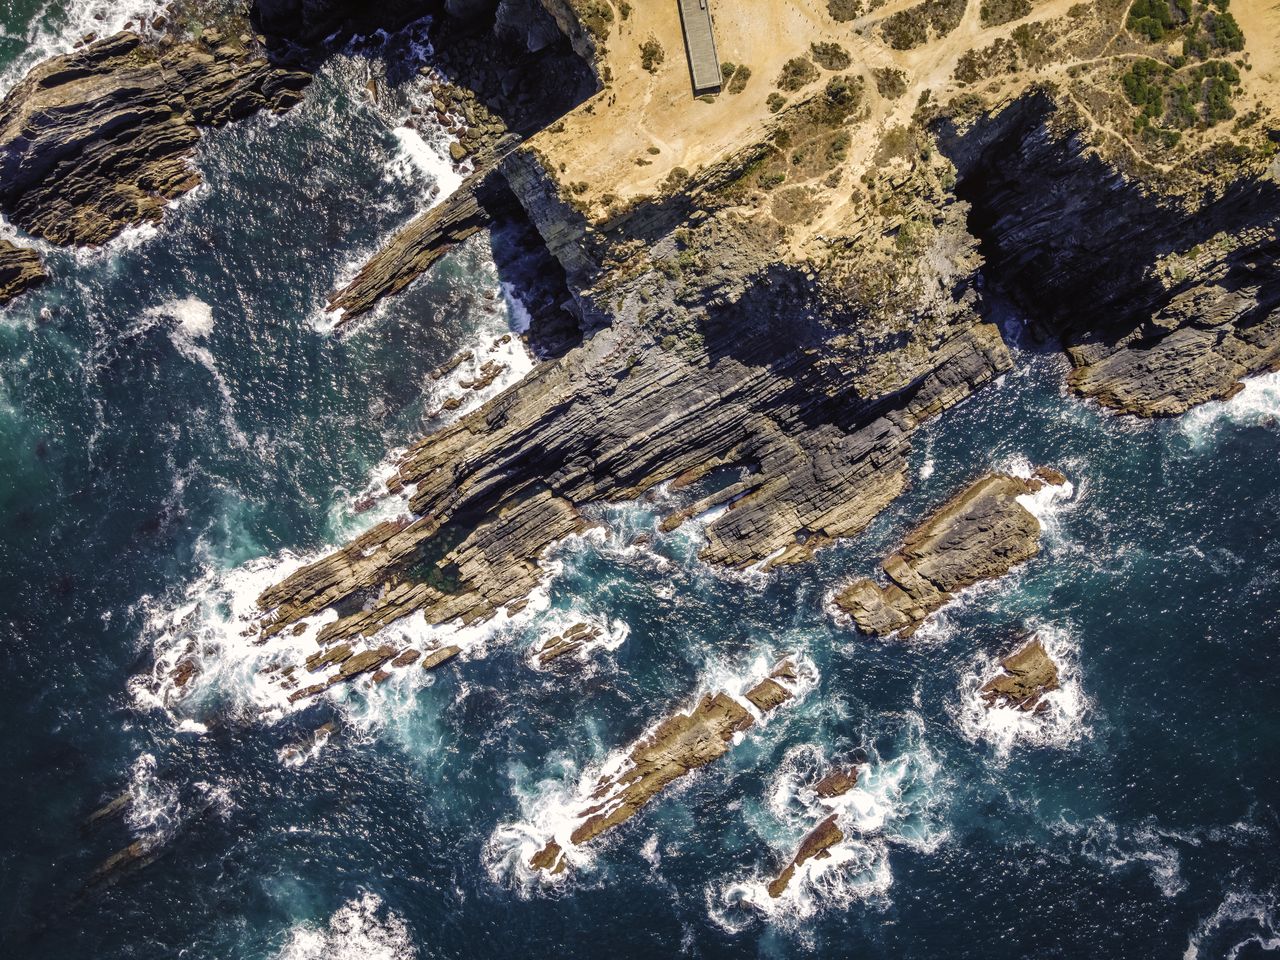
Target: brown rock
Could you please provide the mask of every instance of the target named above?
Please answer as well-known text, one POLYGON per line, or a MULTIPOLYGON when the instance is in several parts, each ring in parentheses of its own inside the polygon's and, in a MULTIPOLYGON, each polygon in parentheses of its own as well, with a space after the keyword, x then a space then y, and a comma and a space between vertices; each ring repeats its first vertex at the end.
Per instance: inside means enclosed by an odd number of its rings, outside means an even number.
POLYGON ((461 651, 461 647, 452 645, 426 652, 422 662, 422 669, 427 670, 433 670, 456 657, 461 651))
POLYGON ((562 849, 556 841, 551 840, 542 849, 533 855, 529 862, 531 868, 537 870, 544 870, 552 875, 557 875, 563 872, 567 865, 562 849))
POLYGON ((985 684, 979 692, 988 709, 998 706, 1011 706, 1024 711, 1032 711, 1043 707, 1043 697, 1060 686, 1058 667, 1044 648, 1042 640, 1038 637, 1033 637, 1001 662, 1002 673, 985 684))
POLYGON ((855 765, 846 769, 844 768, 834 770, 815 783, 813 788, 817 796, 824 799, 829 799, 846 794, 856 786, 858 779, 858 769, 855 765))
POLYGON ((830 856, 829 849, 844 839, 844 835, 836 824, 836 815, 831 814, 804 838, 796 854, 792 860, 767 887, 770 897, 778 898, 785 890, 799 867, 810 859, 823 859, 830 856))
POLYGON ((7 240, 0 239, 0 304, 4 304, 23 292, 44 282, 48 275, 38 254, 31 250, 18 247, 7 240))
MULTIPOLYGON (((860 579, 836 594, 835 603, 865 632, 882 636, 896 631, 909 637, 930 615, 951 599, 953 592, 1002 575, 1037 553, 1041 528, 1037 519, 1016 498, 1039 489, 1048 481, 1038 476, 1026 479, 995 473, 986 475, 952 498, 909 535, 901 548, 881 564, 890 582, 884 587, 869 579, 860 579)), ((1062 476, 1055 471, 1050 476, 1062 476)))

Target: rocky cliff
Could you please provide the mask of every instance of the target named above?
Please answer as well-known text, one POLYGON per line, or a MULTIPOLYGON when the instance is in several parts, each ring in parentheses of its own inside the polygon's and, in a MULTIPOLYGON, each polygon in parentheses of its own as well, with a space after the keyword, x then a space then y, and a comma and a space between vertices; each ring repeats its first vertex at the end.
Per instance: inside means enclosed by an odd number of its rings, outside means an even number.
POLYGON ((983 274, 1015 299, 1043 338, 1060 341, 1072 360, 1071 389, 1113 408, 1142 416, 1174 416, 1203 401, 1231 396, 1244 377, 1276 369, 1280 362, 1280 199, 1279 167, 1257 176, 1241 169, 1203 174, 1188 171, 1183 184, 1150 183, 1090 150, 1080 115, 1043 90, 957 129, 949 123, 940 124, 940 143, 958 166, 957 194, 972 204, 971 226, 986 261, 983 274))
POLYGON ((203 130, 267 109, 281 112, 298 102, 310 76, 271 65, 249 34, 228 35, 211 26, 195 41, 126 31, 40 64, 0 102, 0 208, 11 222, 30 233, 57 244, 101 244, 128 226, 159 220, 167 203, 199 184, 199 175, 189 162, 203 130))

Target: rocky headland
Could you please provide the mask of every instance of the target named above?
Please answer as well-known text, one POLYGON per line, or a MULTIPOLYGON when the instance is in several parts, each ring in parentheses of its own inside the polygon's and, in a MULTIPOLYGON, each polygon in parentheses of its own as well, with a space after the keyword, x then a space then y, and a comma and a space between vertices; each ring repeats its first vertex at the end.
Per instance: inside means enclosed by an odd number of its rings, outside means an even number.
POLYGON ((901 547, 881 564, 888 582, 884 586, 869 578, 860 579, 837 592, 833 603, 864 632, 880 636, 896 633, 906 638, 960 590, 1000 576, 1038 553, 1041 523, 1018 499, 1046 486, 1066 484, 1066 478, 1052 469, 1041 468, 1028 478, 995 473, 986 475, 953 497, 908 536, 901 547))

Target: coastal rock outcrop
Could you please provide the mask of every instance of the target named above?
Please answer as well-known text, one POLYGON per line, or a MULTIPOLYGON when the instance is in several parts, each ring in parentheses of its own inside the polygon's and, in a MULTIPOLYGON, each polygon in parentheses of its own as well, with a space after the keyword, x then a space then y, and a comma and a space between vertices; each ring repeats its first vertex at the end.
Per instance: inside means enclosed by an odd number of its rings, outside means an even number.
MULTIPOLYGON (((776 899, 783 894, 800 868, 808 861, 828 858, 830 848, 843 841, 846 836, 838 825, 838 815, 833 813, 825 818, 803 838, 795 855, 767 886, 767 891, 771 897, 776 899)), ((855 766, 847 768, 836 768, 813 785, 814 792, 822 800, 831 800, 844 795, 857 786, 858 770, 855 766)))
MULTIPOLYGON (((581 809, 573 812, 577 824, 567 840, 575 845, 588 843, 632 818, 667 786, 727 753, 736 735, 752 727, 756 721, 746 704, 727 693, 704 694, 691 710, 673 714, 628 750, 626 759, 619 769, 600 778, 581 809)), ((787 659, 743 695, 762 713, 770 712, 795 695, 789 685, 796 679, 796 667, 787 659)), ((556 874, 566 868, 562 844, 553 839, 530 858, 530 868, 556 874)))
POLYGON ((210 26, 195 40, 141 34, 127 30, 40 63, 0 101, 0 212, 21 229, 57 244, 101 244, 129 226, 158 221, 166 204, 199 184, 201 175, 189 163, 202 131, 263 110, 284 111, 298 103, 310 78, 307 73, 273 66, 248 35, 227 36, 210 26))
POLYGON ((1027 478, 995 473, 984 476, 948 501, 909 535, 901 547, 881 564, 889 583, 883 586, 865 577, 837 592, 833 602, 866 633, 883 636, 896 632, 908 637, 934 612, 948 602, 956 591, 999 576, 1038 553, 1041 529, 1039 521, 1018 499, 1047 485, 1066 484, 1065 476, 1043 467, 1027 478))
POLYGON ((1000 661, 1001 673, 980 687, 979 694, 987 708, 1009 707, 1028 712, 1045 709, 1044 696, 1060 687, 1058 666, 1047 652, 1041 639, 1037 636, 1029 639, 1011 654, 1000 661))
POLYGON ((45 281, 48 275, 38 254, 31 250, 19 247, 6 240, 0 239, 0 305, 5 303, 27 290, 45 281))

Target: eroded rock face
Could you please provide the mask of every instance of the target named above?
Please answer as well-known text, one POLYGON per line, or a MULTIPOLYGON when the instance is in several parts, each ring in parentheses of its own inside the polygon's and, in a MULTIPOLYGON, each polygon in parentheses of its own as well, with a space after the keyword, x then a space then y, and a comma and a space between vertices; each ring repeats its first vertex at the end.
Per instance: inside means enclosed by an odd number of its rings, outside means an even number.
MULTIPOLYGON (((795 855, 766 888, 772 898, 780 897, 793 879, 797 870, 806 862, 813 859, 823 859, 829 856, 829 849, 846 838, 837 823, 837 814, 831 814, 818 824, 802 841, 795 855)), ((821 800, 831 800, 846 794, 856 786, 858 779, 858 767, 853 766, 846 768, 835 768, 812 786, 815 793, 821 800)))
POLYGON ((979 119, 962 135, 943 128, 940 142, 959 168, 958 194, 973 204, 971 228, 983 243, 988 275, 1016 299, 1042 335, 1061 340, 1075 368, 1068 381, 1072 390, 1122 412, 1149 417, 1177 415, 1204 401, 1232 396, 1244 377, 1278 369, 1280 352, 1280 183, 1266 178, 1215 184, 1200 197, 1166 196, 1128 178, 1087 150, 1073 119, 1046 95, 1030 95, 1000 112, 979 119))
POLYGON ((199 174, 189 163, 202 131, 263 110, 284 111, 299 101, 310 75, 270 65, 250 37, 248 43, 210 28, 196 41, 145 38, 128 30, 37 65, 0 103, 0 209, 16 226, 56 244, 101 244, 131 225, 158 221, 166 204, 199 184, 199 174))
POLYGON ((950 600, 953 592, 1002 575, 1037 553, 1041 528, 1038 519, 1016 499, 1048 484, 1058 486, 1066 481, 1060 473, 1042 468, 1028 479, 995 473, 986 475, 952 498, 909 535, 901 548, 881 564, 889 582, 883 586, 868 578, 860 579, 837 593, 833 602, 865 632, 881 636, 896 632, 909 637, 926 618, 950 600))
POLYGON ((1039 637, 1033 637, 1002 661, 1000 665, 1003 672, 982 686, 980 693, 986 708, 1011 707, 1025 711, 1036 711, 1044 708, 1043 697, 1060 687, 1058 666, 1049 655, 1039 637))
POLYGON ((546 667, 568 655, 578 653, 586 645, 598 639, 601 634, 600 628, 586 623, 575 623, 560 634, 547 637, 535 651, 535 658, 539 666, 546 667))
POLYGON ((306 46, 315 45, 334 33, 371 32, 378 29, 393 30, 421 17, 442 12, 446 6, 445 0, 381 0, 377 3, 369 3, 362 0, 254 0, 252 15, 255 23, 267 33, 306 46))
POLYGON ((5 303, 27 290, 45 281, 48 276, 40 258, 34 251, 18 247, 6 240, 0 239, 0 305, 5 303))
MULTIPOLYGON (((755 721, 745 704, 727 693, 705 694, 690 711, 673 714, 629 750, 627 759, 618 772, 600 779, 590 795, 590 802, 574 815, 579 822, 569 838, 574 845, 585 844, 632 818, 667 786, 729 751, 735 735, 752 727, 755 721)), ((767 703, 760 711, 767 714, 793 696, 779 683, 795 676, 794 665, 785 660, 744 695, 752 704, 767 703), (771 693, 774 688, 782 692, 780 699, 771 693)), ((553 839, 530 859, 531 868, 559 874, 565 867, 563 848, 553 839)))

